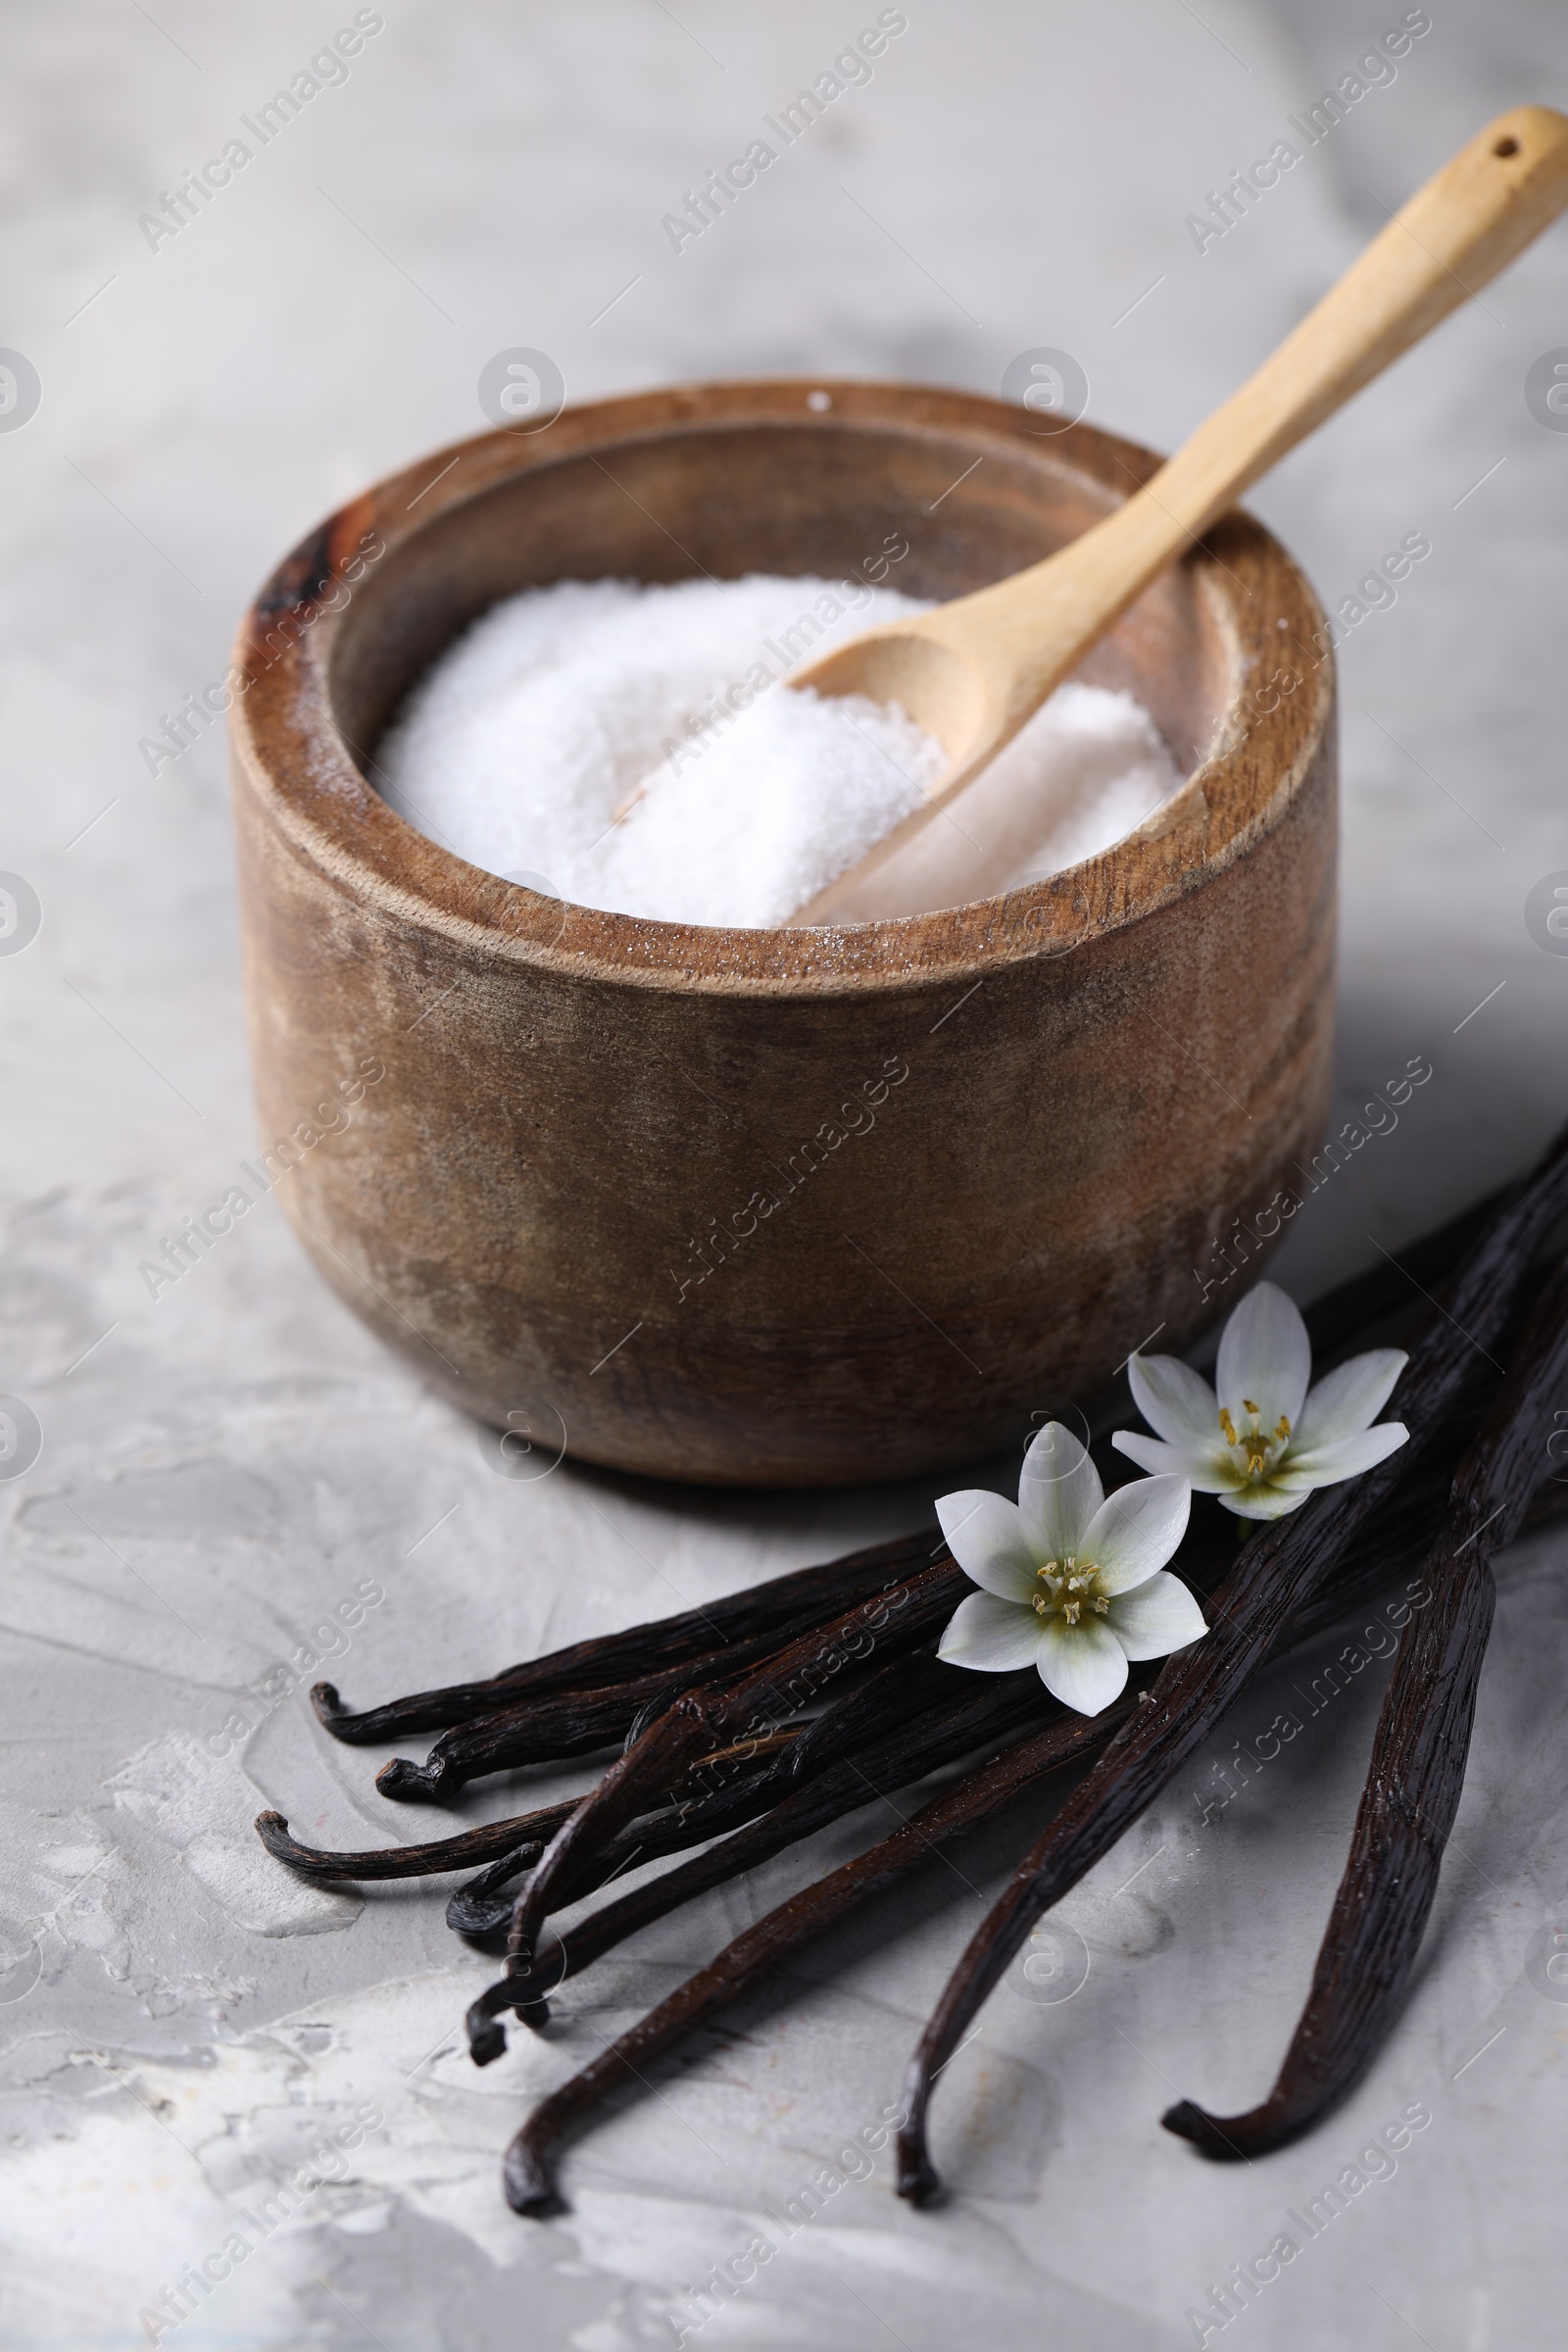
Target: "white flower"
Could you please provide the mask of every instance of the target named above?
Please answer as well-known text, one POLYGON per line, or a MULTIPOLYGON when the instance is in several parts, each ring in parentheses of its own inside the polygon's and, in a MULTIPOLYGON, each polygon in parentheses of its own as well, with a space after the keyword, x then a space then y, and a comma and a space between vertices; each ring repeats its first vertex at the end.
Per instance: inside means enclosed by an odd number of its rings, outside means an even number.
POLYGON ((1121 1694, 1130 1661, 1161 1656, 1194 1641, 1207 1630, 1196 1600, 1176 1577, 1158 1572, 1178 1548, 1189 1521, 1190 1490, 1184 1477, 1160 1476, 1129 1483, 1107 1498, 1088 1451, 1064 1426, 1050 1422, 1032 1443, 1024 1459, 1017 1505, 991 1492, 965 1491, 947 1495, 935 1507, 954 1558, 983 1590, 961 1602, 943 1635, 938 1653, 945 1662, 992 1673, 1035 1666, 1047 1688, 1065 1704, 1086 1715, 1096 1715, 1121 1694))
POLYGON ((1115 1432, 1113 1446, 1148 1471, 1179 1473, 1196 1491, 1217 1494, 1225 1508, 1245 1518, 1271 1519, 1296 1510, 1313 1488, 1339 1483, 1370 1469, 1407 1441, 1403 1423, 1373 1424, 1407 1359, 1400 1349, 1376 1349, 1349 1359, 1309 1390, 1311 1351, 1305 1325, 1294 1302, 1274 1285, 1263 1281, 1233 1310, 1220 1341, 1214 1388, 1178 1358, 1132 1356, 1128 1376, 1138 1408, 1158 1436, 1115 1432))

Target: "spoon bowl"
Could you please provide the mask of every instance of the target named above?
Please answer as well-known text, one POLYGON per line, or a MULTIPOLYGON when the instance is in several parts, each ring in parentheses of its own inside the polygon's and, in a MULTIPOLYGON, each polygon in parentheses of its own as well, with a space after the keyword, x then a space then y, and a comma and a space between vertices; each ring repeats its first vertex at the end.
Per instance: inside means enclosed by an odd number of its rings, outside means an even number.
POLYGON ((937 738, 948 757, 948 774, 984 755, 993 731, 986 682, 976 666, 945 639, 939 627, 921 625, 928 619, 939 623, 945 607, 935 613, 883 624, 838 649, 790 681, 792 686, 806 686, 824 696, 861 695, 879 704, 898 703, 920 729, 937 738))

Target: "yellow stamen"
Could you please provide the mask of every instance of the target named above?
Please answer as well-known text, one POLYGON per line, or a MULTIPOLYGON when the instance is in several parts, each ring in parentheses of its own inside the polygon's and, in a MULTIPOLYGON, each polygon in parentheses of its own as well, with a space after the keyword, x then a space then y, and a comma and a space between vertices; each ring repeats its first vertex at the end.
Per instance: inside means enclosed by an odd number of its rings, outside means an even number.
POLYGON ((1243 1454, 1249 1479, 1255 1481, 1266 1478, 1279 1451, 1288 1442, 1293 1431, 1289 1416, 1280 1415, 1271 1438, 1258 1426, 1261 1416, 1260 1408, 1253 1399, 1243 1397, 1244 1410, 1250 1417, 1251 1427, 1240 1434, 1227 1407, 1220 1406, 1219 1421, 1226 1444, 1243 1454))
POLYGON ((1097 1594, 1100 1569, 1090 1562, 1080 1566, 1075 1556, 1069 1555, 1041 1564, 1036 1572, 1049 1588, 1049 1592, 1033 1596, 1033 1608, 1042 1618, 1058 1617, 1068 1628, 1077 1626, 1086 1607, 1100 1615, 1108 1615, 1109 1600, 1097 1594))

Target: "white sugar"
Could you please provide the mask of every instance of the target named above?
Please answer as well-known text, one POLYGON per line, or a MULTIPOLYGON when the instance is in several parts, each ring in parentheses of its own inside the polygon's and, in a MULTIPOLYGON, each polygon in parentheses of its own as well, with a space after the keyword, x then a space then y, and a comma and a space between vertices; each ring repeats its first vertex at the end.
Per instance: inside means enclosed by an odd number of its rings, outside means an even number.
MULTIPOLYGON (((755 576, 736 582, 564 581, 507 599, 478 619, 418 683, 378 750, 376 779, 390 805, 420 830, 483 869, 545 883, 565 900, 646 917, 736 926, 778 924, 862 855, 919 802, 944 765, 942 750, 896 708, 777 689, 785 672, 869 625, 926 609, 896 591, 808 578, 755 576)), ((1003 757, 1042 813, 1040 830, 1012 882, 1037 878, 1110 846, 1179 787, 1180 779, 1150 717, 1130 696, 1074 684, 1060 689, 1003 757)))

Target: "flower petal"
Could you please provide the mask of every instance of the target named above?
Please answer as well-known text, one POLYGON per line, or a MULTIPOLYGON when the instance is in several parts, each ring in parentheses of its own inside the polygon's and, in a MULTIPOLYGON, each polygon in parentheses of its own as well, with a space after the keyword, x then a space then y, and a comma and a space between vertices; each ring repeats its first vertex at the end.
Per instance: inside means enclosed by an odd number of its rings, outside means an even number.
POLYGON ((1221 1507, 1240 1517, 1255 1520, 1271 1520, 1287 1515, 1300 1506, 1307 1498, 1311 1489, 1304 1485, 1297 1492, 1275 1484, 1250 1484, 1235 1493, 1222 1494, 1219 1497, 1221 1507))
POLYGON ((1401 1422, 1384 1422, 1333 1443, 1297 1452, 1292 1448, 1279 1467, 1288 1481, 1300 1477, 1314 1486, 1329 1486, 1360 1474, 1381 1462, 1407 1441, 1408 1431, 1401 1422))
POLYGON ((963 1599, 942 1635, 937 1654, 944 1662, 983 1672, 1005 1672, 1036 1665, 1040 1652, 1044 1621, 1032 1610, 981 1591, 963 1599))
POLYGON ((1029 1599, 1042 1590, 1017 1506, 992 1492, 968 1489, 940 1498, 936 1505, 939 1522, 953 1556, 971 1579, 986 1591, 1014 1603, 1029 1599))
POLYGON ((1243 1484, 1242 1476, 1229 1452, 1217 1447, 1201 1458, 1179 1446, 1135 1432, 1117 1431, 1111 1436, 1112 1446, 1150 1473, 1173 1473, 1183 1478, 1196 1491, 1208 1494, 1222 1494, 1243 1484))
POLYGON ((1185 1477, 1163 1475, 1132 1482, 1112 1493, 1098 1510, 1084 1538, 1081 1556, 1100 1569, 1100 1590, 1108 1596, 1129 1592, 1152 1578, 1175 1553, 1188 1528, 1192 1489, 1185 1477))
POLYGON ((1180 1579, 1161 1571, 1132 1591, 1113 1597, 1105 1620, 1130 1660, 1142 1660, 1165 1655, 1200 1638, 1208 1629, 1197 1600, 1180 1579))
POLYGON ((1073 1433, 1058 1422, 1049 1422, 1028 1447, 1020 1476, 1018 1507, 1027 1538, 1037 1562, 1073 1556, 1080 1550, 1084 1534, 1103 1498, 1103 1486, 1086 1449, 1073 1433))
POLYGON ((1291 1451, 1311 1450, 1356 1435, 1369 1427, 1376 1419, 1408 1358, 1402 1350, 1387 1348, 1369 1351, 1351 1358, 1310 1388, 1295 1430, 1291 1451))
POLYGON ((1044 1621, 1045 1631, 1038 1651, 1038 1671, 1047 1688, 1064 1704, 1085 1715, 1096 1715, 1118 1698, 1127 1681, 1127 1654, 1105 1621, 1095 1617, 1068 1628, 1058 1619, 1044 1621))
POLYGON ((1257 1407, 1265 1429, 1272 1431, 1282 1414, 1294 1425, 1299 1417, 1310 1375, 1310 1344, 1300 1312, 1283 1291, 1271 1283, 1261 1281, 1234 1310, 1221 1337, 1216 1369, 1219 1401, 1241 1426, 1250 1400, 1257 1407))
POLYGON ((1128 1378, 1135 1402, 1150 1427, 1170 1444, 1202 1451, 1211 1450, 1221 1440, 1218 1397, 1208 1383, 1179 1358, 1165 1355, 1147 1357, 1135 1352, 1127 1363, 1128 1378))

